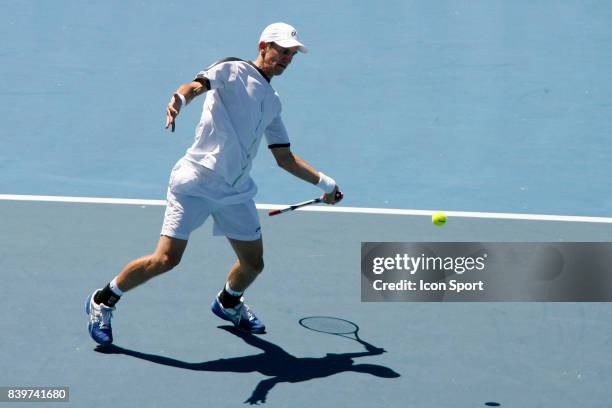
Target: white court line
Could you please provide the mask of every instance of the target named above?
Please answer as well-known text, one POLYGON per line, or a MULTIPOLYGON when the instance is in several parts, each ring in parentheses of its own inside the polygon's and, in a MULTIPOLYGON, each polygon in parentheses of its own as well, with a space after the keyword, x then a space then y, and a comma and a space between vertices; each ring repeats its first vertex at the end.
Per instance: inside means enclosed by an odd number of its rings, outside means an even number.
MULTIPOLYGON (((477 212, 445 211, 447 217, 474 218, 499 219, 568 222, 599 223, 612 223, 612 218, 606 217, 571 216, 555 215, 533 214, 505 213, 477 212)), ((105 204, 133 205, 148 206, 165 206, 165 200, 127 199, 117 198, 105 198, 58 196, 26 195, 18 195, 0 194, 0 201, 25 201, 105 204)), ((297 211, 346 213, 359 214, 396 215, 421 216, 431 216, 436 210, 393 209, 333 206, 311 206, 295 210, 297 211)), ((256 204, 257 209, 266 210, 282 209, 289 205, 267 204, 256 204)))
POLYGON ((47 202, 83 203, 106 204, 144 205, 145 206, 165 206, 165 200, 154 200, 132 199, 110 198, 79 197, 69 196, 54 196, 32 195, 16 195, 0 194, 0 201, 24 201, 47 202))

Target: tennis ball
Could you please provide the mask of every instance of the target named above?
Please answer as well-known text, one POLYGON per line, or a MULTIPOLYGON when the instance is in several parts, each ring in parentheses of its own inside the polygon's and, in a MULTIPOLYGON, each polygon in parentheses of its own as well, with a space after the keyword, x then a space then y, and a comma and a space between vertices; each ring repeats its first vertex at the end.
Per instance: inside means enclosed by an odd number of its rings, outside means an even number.
POLYGON ((447 219, 446 215, 442 212, 435 212, 432 216, 432 223, 435 225, 440 227, 445 225, 447 220, 447 219))

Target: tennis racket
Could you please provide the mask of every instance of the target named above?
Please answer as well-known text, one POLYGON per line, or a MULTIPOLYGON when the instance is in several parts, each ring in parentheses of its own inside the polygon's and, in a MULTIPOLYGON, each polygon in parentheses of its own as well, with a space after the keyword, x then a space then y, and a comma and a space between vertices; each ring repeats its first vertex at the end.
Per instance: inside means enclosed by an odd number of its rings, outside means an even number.
MULTIPOLYGON (((295 210, 302 207, 314 204, 323 202, 322 196, 314 199, 294 204, 282 209, 272 210, 274 211, 269 212, 269 216, 272 216, 291 211, 295 210)), ((343 192, 337 191, 335 195, 336 201, 342 200, 343 196, 343 192)))

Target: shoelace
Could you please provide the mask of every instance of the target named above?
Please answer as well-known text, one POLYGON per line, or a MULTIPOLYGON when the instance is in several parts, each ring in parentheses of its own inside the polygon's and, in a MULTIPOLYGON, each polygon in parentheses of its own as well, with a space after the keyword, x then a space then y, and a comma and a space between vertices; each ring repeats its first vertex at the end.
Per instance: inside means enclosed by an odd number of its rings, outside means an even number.
POLYGON ((110 327, 110 321, 112 317, 112 309, 107 309, 100 306, 94 308, 94 322, 98 322, 100 329, 102 329, 110 327))
POLYGON ((244 305, 243 308, 244 312, 246 315, 248 320, 251 321, 255 319, 255 316, 248 305, 244 305))
POLYGON ((233 316, 237 319, 236 324, 238 324, 244 317, 249 321, 255 320, 255 316, 251 310, 249 306, 242 302, 235 307, 226 309, 233 316))
POLYGON ((243 315, 245 307, 244 303, 239 303, 234 309, 236 312, 237 321, 236 324, 239 324, 243 317, 243 315))

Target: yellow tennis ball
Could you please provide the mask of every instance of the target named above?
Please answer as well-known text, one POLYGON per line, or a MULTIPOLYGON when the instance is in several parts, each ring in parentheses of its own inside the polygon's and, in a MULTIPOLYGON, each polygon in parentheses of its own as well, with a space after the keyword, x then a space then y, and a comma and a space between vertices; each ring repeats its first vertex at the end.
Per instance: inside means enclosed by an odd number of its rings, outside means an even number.
POLYGON ((440 227, 445 225, 447 220, 447 219, 446 215, 442 212, 435 212, 432 216, 432 223, 435 225, 440 227))

